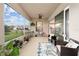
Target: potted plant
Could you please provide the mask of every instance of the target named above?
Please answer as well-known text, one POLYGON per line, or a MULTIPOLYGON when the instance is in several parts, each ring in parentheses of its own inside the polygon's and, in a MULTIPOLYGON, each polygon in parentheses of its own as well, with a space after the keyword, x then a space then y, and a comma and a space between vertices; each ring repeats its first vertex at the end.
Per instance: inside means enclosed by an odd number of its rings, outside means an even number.
POLYGON ((34 24, 32 21, 31 26, 35 26, 35 22, 34 24))

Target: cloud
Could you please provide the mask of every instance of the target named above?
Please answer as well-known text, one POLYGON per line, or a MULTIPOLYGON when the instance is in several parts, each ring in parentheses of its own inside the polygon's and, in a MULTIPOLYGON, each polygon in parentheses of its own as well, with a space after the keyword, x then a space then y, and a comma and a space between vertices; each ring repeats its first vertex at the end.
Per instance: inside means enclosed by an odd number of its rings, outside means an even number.
POLYGON ((19 25, 29 25, 30 24, 29 20, 28 20, 21 15, 19 14, 14 10, 5 4, 4 3, 5 8, 4 6, 4 23, 7 25, 16 25, 14 26, 19 25))
POLYGON ((5 15, 8 15, 15 12, 15 10, 14 10, 8 6, 9 5, 4 4, 4 11, 5 15))
POLYGON ((20 25, 24 25, 25 23, 24 19, 22 17, 20 18, 13 16, 9 17, 8 19, 4 19, 7 21, 4 22, 9 24, 7 25, 15 25, 13 26, 20 25))

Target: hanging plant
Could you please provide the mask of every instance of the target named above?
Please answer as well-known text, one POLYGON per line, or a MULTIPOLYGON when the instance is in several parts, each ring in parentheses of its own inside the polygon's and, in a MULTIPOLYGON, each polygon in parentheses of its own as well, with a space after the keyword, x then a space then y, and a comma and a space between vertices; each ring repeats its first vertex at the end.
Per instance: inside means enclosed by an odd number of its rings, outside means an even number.
POLYGON ((32 21, 31 26, 35 26, 35 22, 34 24, 32 21))

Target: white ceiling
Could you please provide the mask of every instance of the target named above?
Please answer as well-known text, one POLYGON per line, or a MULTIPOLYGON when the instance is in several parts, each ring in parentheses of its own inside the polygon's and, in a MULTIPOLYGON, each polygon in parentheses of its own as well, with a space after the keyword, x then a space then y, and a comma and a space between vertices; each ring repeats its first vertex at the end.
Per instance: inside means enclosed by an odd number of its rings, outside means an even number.
POLYGON ((24 13, 25 11, 27 15, 32 19, 37 19, 38 18, 38 14, 40 14, 44 17, 42 18, 49 18, 50 15, 51 17, 51 15, 55 10, 59 4, 57 3, 23 3, 18 5, 20 5, 20 6, 24 11, 24 13))

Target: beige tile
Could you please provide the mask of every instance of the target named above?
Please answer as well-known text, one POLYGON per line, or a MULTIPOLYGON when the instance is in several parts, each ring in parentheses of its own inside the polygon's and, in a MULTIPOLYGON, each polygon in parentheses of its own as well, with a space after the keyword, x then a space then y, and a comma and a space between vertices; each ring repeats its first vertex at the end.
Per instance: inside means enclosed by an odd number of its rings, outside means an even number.
POLYGON ((48 40, 48 38, 46 37, 33 37, 33 39, 32 37, 28 43, 23 45, 23 49, 22 47, 20 51, 20 56, 37 56, 38 43, 41 42, 47 42, 48 40))

